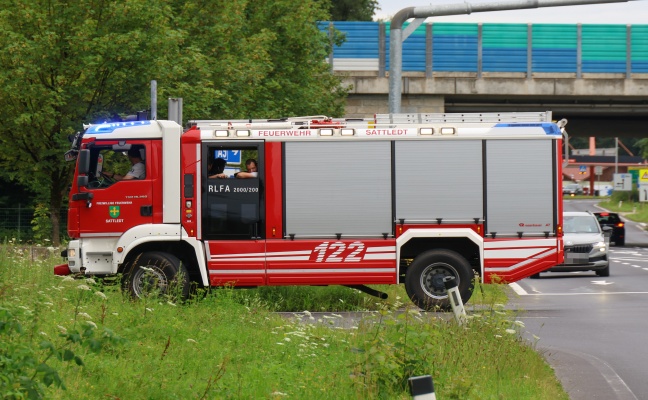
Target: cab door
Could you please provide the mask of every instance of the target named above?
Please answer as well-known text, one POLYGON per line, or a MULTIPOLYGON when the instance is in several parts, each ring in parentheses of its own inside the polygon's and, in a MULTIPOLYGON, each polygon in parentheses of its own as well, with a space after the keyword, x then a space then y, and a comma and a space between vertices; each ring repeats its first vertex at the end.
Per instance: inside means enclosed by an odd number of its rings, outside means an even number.
MULTIPOLYGON (((87 184, 80 185, 78 195, 72 197, 79 214, 79 232, 81 237, 88 236, 120 236, 129 229, 135 226, 154 222, 154 215, 162 213, 161 205, 153 188, 153 184, 157 177, 158 168, 154 167, 151 155, 154 144, 150 141, 135 140, 131 141, 96 141, 86 146, 85 150, 89 151, 90 167, 87 176, 87 184), (125 176, 132 166, 125 152, 131 146, 138 146, 146 169, 146 176, 142 179, 116 181, 106 176, 115 173, 125 176)), ((159 142, 154 145, 159 146, 159 142)))
POLYGON ((236 286, 257 286, 266 284, 265 241, 265 225, 263 185, 263 141, 246 141, 233 143, 225 142, 205 143, 202 147, 201 177, 202 182, 201 211, 201 221, 200 234, 206 244, 208 265, 211 286, 229 285, 236 286), (259 169, 256 177, 240 179, 235 176, 238 172, 246 172, 245 161, 254 159, 259 169), (212 168, 217 158, 225 159, 225 169, 217 174, 212 168))

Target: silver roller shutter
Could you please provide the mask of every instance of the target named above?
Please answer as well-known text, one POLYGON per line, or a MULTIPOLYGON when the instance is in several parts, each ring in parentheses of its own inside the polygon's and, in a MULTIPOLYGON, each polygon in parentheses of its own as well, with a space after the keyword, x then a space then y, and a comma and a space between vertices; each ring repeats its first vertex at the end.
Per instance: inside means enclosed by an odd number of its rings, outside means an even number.
POLYGON ((450 141, 415 141, 399 142, 395 143, 396 207, 396 219, 433 221, 437 218, 443 218, 446 223, 452 221, 469 221, 475 218, 483 218, 483 201, 482 190, 483 186, 482 167, 482 142, 478 140, 454 140, 450 141))
POLYGON ((513 235, 518 232, 529 233, 542 233, 546 231, 553 232, 553 211, 554 203, 552 190, 553 184, 552 140, 487 140, 486 146, 487 162, 487 190, 486 235, 495 231, 499 235, 513 235))
POLYGON ((378 236, 392 232, 391 159, 390 142, 365 142, 337 141, 335 142, 286 142, 285 147, 285 198, 286 234, 294 234, 298 237, 329 236, 341 234, 343 238, 350 236, 378 236))

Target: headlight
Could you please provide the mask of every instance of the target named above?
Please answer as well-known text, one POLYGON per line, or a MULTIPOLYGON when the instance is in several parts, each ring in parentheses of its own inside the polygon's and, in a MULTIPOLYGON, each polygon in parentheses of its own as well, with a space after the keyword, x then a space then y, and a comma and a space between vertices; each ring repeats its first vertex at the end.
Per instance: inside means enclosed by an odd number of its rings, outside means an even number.
POLYGON ((596 242, 598 243, 594 243, 593 246, 594 250, 596 250, 601 252, 605 252, 606 250, 606 246, 605 242, 596 242))
POLYGON ((74 258, 75 256, 75 249, 68 249, 68 258, 74 258))

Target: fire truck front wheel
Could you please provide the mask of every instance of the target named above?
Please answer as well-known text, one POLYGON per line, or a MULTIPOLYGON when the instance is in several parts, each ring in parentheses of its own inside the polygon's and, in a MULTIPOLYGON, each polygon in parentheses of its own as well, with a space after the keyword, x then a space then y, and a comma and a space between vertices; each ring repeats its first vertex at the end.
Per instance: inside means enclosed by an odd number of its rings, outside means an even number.
POLYGON ((125 278, 123 283, 124 289, 134 298, 141 298, 147 296, 155 295, 168 296, 176 300, 185 300, 189 295, 190 285, 188 272, 179 259, 173 255, 164 252, 152 251, 142 253, 126 266, 124 273, 125 278))
POLYGON ((450 250, 430 250, 417 256, 407 269, 405 280, 405 286, 407 294, 418 307, 427 310, 433 310, 438 308, 445 309, 451 308, 444 282, 444 277, 454 276, 463 302, 467 302, 473 292, 473 271, 467 260, 459 254, 450 250))

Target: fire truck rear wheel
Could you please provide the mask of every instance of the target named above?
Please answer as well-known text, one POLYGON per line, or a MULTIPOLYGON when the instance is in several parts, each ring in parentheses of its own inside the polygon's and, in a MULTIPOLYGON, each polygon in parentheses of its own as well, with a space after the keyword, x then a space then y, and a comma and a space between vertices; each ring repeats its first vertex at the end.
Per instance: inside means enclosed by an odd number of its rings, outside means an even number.
POLYGON ((145 296, 154 295, 168 296, 175 300, 183 300, 188 298, 190 287, 189 275, 186 269, 179 259, 173 255, 163 252, 152 251, 143 253, 127 266, 124 273, 125 277, 123 287, 134 298, 141 298, 145 296))
POLYGON ((443 280, 446 276, 454 276, 463 302, 467 302, 473 292, 473 271, 467 260, 459 254, 450 250, 430 250, 417 256, 407 269, 405 280, 405 286, 407 294, 418 307, 426 310, 447 309, 451 308, 443 280))

